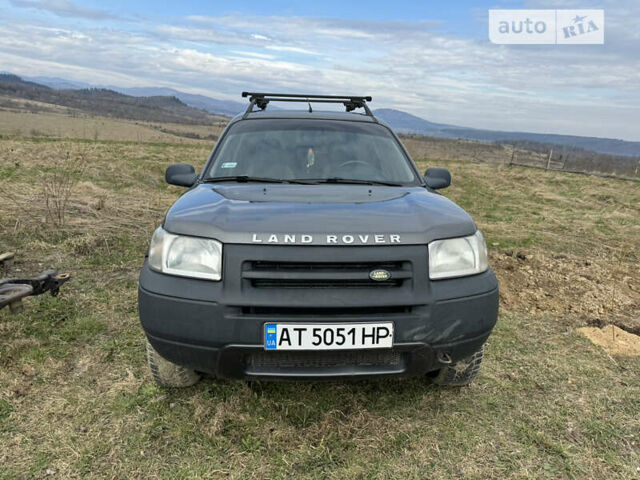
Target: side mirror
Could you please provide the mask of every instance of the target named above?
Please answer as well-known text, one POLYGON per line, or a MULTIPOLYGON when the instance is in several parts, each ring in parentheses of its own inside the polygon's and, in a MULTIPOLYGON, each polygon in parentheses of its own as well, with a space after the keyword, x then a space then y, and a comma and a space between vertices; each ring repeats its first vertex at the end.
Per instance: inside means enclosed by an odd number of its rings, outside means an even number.
POLYGON ((435 189, 441 189, 450 186, 451 182, 451 176, 450 172, 446 169, 442 168, 428 168, 425 173, 425 181, 428 187, 435 189))
POLYGON ((165 179, 168 184, 179 186, 188 187, 193 186, 197 179, 197 175, 193 166, 188 164, 175 164, 168 167, 165 174, 165 179))

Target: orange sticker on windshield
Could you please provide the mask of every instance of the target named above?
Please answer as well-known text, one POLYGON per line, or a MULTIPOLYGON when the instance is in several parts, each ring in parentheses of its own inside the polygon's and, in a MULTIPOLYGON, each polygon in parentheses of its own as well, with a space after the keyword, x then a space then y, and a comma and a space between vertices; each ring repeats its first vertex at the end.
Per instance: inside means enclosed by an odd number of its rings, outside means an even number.
POLYGON ((315 164, 315 154, 312 148, 311 147, 308 149, 307 156, 307 169, 315 164))

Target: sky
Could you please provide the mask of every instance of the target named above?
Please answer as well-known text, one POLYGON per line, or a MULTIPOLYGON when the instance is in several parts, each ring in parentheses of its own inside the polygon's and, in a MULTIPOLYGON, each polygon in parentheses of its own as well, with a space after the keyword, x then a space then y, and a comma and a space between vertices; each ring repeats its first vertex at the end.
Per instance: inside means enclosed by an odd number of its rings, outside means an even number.
POLYGON ((104 0, 0 0, 0 70, 26 76, 49 76, 93 84, 126 87, 168 87, 221 99, 240 100, 242 90, 365 95, 373 96, 372 108, 397 108, 435 122, 479 128, 606 137, 640 141, 640 0, 502 0, 343 1, 327 0, 307 2, 239 0, 231 2, 183 0, 179 2, 104 0), (488 41, 488 10, 492 8, 605 8, 605 45, 495 45, 488 41))

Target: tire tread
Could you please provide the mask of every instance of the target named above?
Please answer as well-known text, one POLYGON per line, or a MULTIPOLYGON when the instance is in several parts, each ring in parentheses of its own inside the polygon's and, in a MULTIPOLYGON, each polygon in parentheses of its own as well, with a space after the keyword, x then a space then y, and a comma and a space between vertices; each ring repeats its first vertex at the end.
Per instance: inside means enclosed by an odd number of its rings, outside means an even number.
POLYGON ((185 388, 193 385, 199 381, 200 375, 195 371, 173 363, 163 358, 153 347, 147 339, 146 344, 147 361, 153 378, 156 383, 161 386, 166 387, 185 388))
POLYGON ((446 366, 440 369, 436 376, 432 380, 434 384, 445 386, 465 386, 470 384, 477 376, 480 370, 484 354, 484 345, 471 355, 451 365, 446 366))

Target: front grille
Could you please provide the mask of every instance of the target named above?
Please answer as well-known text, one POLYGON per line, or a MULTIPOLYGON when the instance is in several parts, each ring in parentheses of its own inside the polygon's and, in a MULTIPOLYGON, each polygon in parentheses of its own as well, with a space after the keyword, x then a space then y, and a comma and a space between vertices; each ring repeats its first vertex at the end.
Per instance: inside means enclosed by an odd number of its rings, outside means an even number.
POLYGON ((380 268, 391 269, 398 269, 402 268, 402 262, 346 262, 283 262, 261 261, 252 262, 253 270, 272 270, 274 269, 292 271, 305 271, 309 270, 322 271, 342 271, 346 272, 356 270, 380 268))
POLYGON ((262 280, 256 279, 252 281, 252 286, 259 288, 367 288, 371 287, 380 288, 397 287, 402 284, 400 280, 389 281, 384 283, 368 281, 338 280, 305 281, 293 280, 262 280))
POLYGON ((403 261, 385 262, 282 262, 262 261, 251 261, 244 264, 242 275, 244 279, 248 279, 254 288, 391 288, 400 286, 412 277, 411 263, 403 261), (369 276, 370 272, 377 269, 385 269, 391 274, 389 280, 383 281, 374 281, 369 276))
POLYGON ((364 306, 352 307, 268 307, 261 306, 247 307, 241 307, 242 314, 247 315, 266 315, 306 317, 306 316, 315 318, 320 317, 331 317, 357 315, 359 316, 366 315, 399 314, 412 313, 413 307, 401 305, 402 306, 391 306, 369 307, 364 306))
POLYGON ((252 371, 299 368, 304 369, 321 369, 347 367, 399 367, 403 361, 400 353, 391 350, 385 351, 375 351, 343 351, 313 352, 261 352, 248 355, 247 360, 247 367, 252 371))

